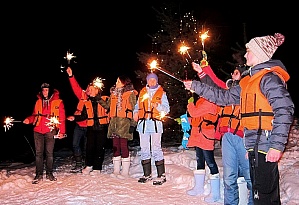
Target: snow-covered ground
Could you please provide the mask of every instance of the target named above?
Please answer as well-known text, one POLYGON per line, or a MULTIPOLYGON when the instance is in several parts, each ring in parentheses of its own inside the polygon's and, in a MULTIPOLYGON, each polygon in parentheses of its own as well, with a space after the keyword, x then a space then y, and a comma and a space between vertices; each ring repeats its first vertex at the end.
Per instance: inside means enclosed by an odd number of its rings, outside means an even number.
MULTIPOLYGON (((183 150, 178 147, 164 147, 167 179, 167 182, 160 186, 154 186, 150 183, 142 184, 137 182, 138 178, 142 176, 142 167, 140 162, 139 147, 131 147, 131 159, 130 178, 124 180, 111 177, 110 174, 113 170, 112 157, 112 153, 108 149, 105 160, 103 172, 87 176, 80 173, 75 174, 70 172, 73 163, 70 150, 60 150, 55 153, 55 174, 57 181, 49 181, 45 180, 38 184, 31 184, 35 171, 34 163, 28 164, 17 163, 7 164, 0 164, 0 194, 1 192, 0 204, 18 205, 59 204, 77 205, 108 204, 118 205, 119 204, 137 205, 141 204, 148 205, 155 205, 208 204, 203 200, 204 196, 190 196, 186 194, 187 190, 192 188, 194 183, 193 172, 196 165, 195 152, 193 149, 187 150, 183 150)), ((280 183, 282 204, 287 205, 292 205, 299 204, 299 147, 299 135, 298 126, 293 126, 290 134, 288 146, 279 164, 279 168, 281 177, 280 183)), ((215 151, 216 160, 220 170, 222 176, 221 148, 219 145, 215 151)), ((206 174, 205 195, 209 194, 210 190, 208 174, 206 174)), ((156 169, 152 162, 153 176, 156 177, 156 169)), ((221 181, 221 193, 223 198, 223 184, 221 181)), ((240 186, 246 185, 241 183, 240 186)))

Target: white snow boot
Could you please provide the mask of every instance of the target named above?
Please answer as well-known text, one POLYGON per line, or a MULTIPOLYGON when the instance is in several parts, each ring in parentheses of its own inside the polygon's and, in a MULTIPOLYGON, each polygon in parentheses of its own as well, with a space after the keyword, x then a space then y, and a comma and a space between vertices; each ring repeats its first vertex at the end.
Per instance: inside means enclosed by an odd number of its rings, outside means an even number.
POLYGON ((213 203, 219 201, 220 199, 220 181, 219 172, 218 174, 210 175, 211 191, 209 196, 205 198, 205 201, 209 203, 213 203))
POLYGON ((121 170, 120 175, 117 175, 118 178, 123 179, 128 178, 129 176, 130 161, 130 157, 126 157, 128 158, 121 158, 121 164, 122 162, 121 167, 122 167, 121 170))
POLYGON ((195 183, 193 189, 187 191, 187 194, 191 196, 195 196, 200 195, 204 193, 204 189, 205 175, 205 170, 203 169, 199 169, 201 170, 194 170, 194 175, 195 183))
POLYGON ((120 175, 121 161, 121 156, 116 156, 118 157, 113 157, 113 161, 114 169, 113 174, 112 172, 110 176, 113 177, 118 177, 116 176, 120 175))

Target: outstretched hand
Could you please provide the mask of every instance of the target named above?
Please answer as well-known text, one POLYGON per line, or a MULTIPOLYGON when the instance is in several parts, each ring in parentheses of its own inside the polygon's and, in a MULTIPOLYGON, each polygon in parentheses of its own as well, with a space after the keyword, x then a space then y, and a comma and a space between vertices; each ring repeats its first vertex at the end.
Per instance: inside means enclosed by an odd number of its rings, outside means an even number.
POLYGON ((191 80, 187 80, 183 82, 185 87, 187 90, 191 90, 192 81, 191 80))

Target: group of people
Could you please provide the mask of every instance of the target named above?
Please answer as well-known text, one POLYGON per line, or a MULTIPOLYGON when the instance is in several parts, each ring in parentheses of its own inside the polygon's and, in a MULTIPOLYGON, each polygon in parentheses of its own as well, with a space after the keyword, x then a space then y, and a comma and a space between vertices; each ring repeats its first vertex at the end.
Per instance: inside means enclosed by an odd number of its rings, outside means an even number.
MULTIPOLYGON (((186 193, 191 196, 203 195, 206 172, 205 165, 210 169, 211 194, 204 199, 208 203, 220 202, 220 178, 218 166, 214 157, 215 136, 221 134, 224 193, 224 204, 235 205, 239 204, 239 193, 237 179, 243 176, 247 184, 248 194, 248 204, 281 204, 280 199, 278 162, 283 154, 288 137, 289 130, 293 121, 294 105, 286 85, 290 77, 281 61, 271 59, 276 50, 284 41, 284 35, 278 34, 252 38, 246 45, 246 65, 237 66, 232 74, 232 78, 225 83, 218 78, 208 64, 192 63, 193 69, 198 72, 199 80, 184 80, 184 87, 200 97, 195 102, 193 97, 188 100, 187 110, 192 130, 186 147, 195 147, 197 165, 194 171, 194 187, 186 193)), ((24 120, 25 124, 34 124, 34 137, 36 152, 36 174, 33 183, 37 183, 43 179, 43 155, 45 149, 46 155, 46 178, 52 181, 56 179, 53 174, 53 149, 55 141, 54 135, 61 140, 65 135, 65 120, 75 121, 76 125, 73 134, 73 151, 76 162, 75 171, 82 171, 83 175, 93 172, 101 172, 105 151, 105 143, 108 138, 112 138, 113 146, 113 162, 114 170, 111 176, 123 179, 129 176, 130 160, 130 155, 128 147, 128 140, 132 140, 134 131, 138 131, 140 138, 140 151, 143 176, 137 180, 140 184, 153 180, 153 185, 161 185, 166 182, 166 175, 163 152, 161 146, 161 137, 163 133, 163 122, 161 118, 161 112, 167 114, 171 111, 166 93, 158 82, 158 76, 154 73, 149 73, 146 78, 147 84, 138 94, 130 79, 125 76, 118 76, 115 86, 111 87, 109 96, 102 95, 101 87, 97 87, 94 83, 90 83, 85 90, 80 87, 73 74, 71 68, 67 68, 71 86, 78 100, 77 108, 73 115, 66 117, 63 102, 59 97, 59 92, 46 83, 42 84, 34 109, 33 114, 24 120), (54 130, 47 124, 50 117, 56 117, 59 121, 54 130), (80 140, 86 138, 86 152, 80 148, 80 140), (157 170, 157 177, 152 179, 152 161, 157 170), (86 164, 83 170, 83 158, 86 164)))

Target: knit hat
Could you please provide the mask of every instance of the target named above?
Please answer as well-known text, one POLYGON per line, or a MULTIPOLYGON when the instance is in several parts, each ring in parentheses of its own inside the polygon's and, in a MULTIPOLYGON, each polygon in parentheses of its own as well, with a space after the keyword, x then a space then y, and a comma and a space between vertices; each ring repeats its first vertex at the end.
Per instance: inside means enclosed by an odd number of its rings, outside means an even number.
POLYGON ((257 58, 263 62, 270 60, 278 47, 279 46, 284 42, 285 38, 282 34, 278 33, 275 33, 274 36, 269 35, 267 36, 260 37, 256 37, 252 39, 246 44, 246 48, 250 49, 257 58))
POLYGON ((147 81, 152 78, 156 79, 156 80, 158 84, 158 78, 156 74, 154 73, 149 73, 146 78, 147 81))

